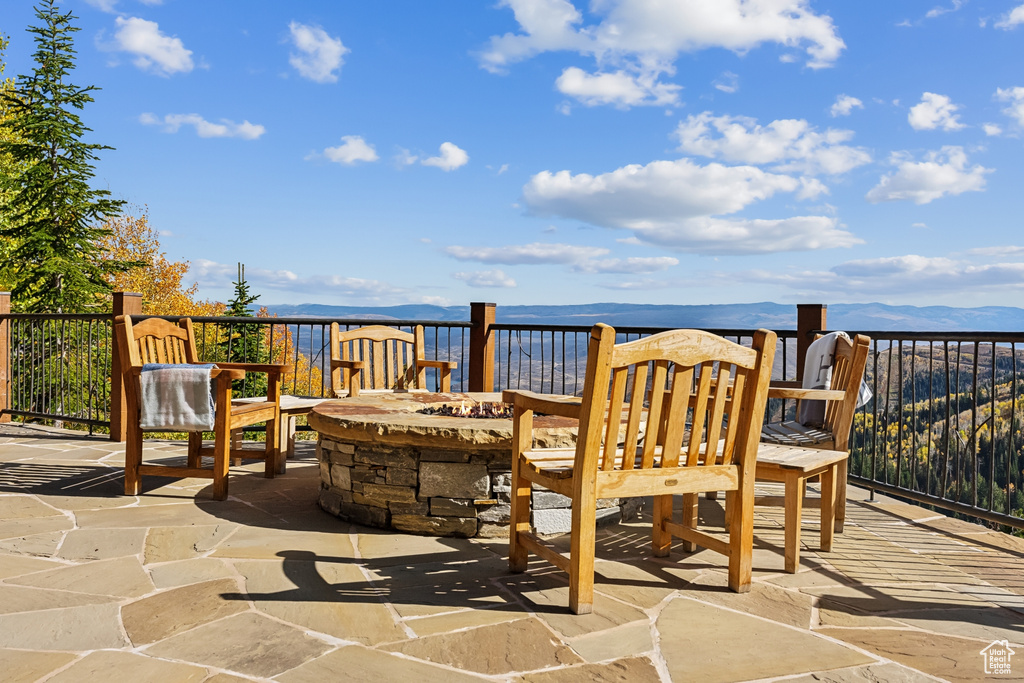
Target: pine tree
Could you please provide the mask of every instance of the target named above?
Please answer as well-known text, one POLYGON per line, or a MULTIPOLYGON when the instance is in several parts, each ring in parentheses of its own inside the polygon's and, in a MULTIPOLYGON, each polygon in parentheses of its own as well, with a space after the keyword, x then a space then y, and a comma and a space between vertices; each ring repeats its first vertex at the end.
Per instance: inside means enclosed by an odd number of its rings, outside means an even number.
POLYGON ((249 307, 253 303, 259 298, 259 295, 251 295, 249 292, 249 287, 244 275, 244 265, 238 262, 238 280, 234 282, 235 288, 235 297, 228 303, 228 307, 225 311, 223 315, 237 317, 253 317, 249 307))
POLYGON ((82 142, 82 138, 89 130, 76 112, 92 101, 94 86, 78 87, 68 81, 76 63, 72 35, 80 29, 72 25, 73 14, 61 12, 53 0, 43 0, 35 9, 40 25, 27 29, 36 36, 35 68, 31 76, 19 76, 13 91, 2 94, 9 118, 1 124, 10 134, 0 136, 0 155, 9 154, 16 166, 13 173, 0 178, 0 189, 9 192, 3 211, 7 220, 0 228, 0 237, 13 241, 11 264, 13 279, 12 303, 20 310, 35 312, 81 312, 105 304, 101 295, 110 290, 104 275, 124 270, 135 265, 102 259, 98 242, 108 231, 102 226, 105 219, 119 214, 123 201, 111 199, 108 191, 89 188, 97 153, 110 147, 82 142))
MULTIPOLYGON (((0 150, 4 140, 15 140, 14 134, 3 123, 9 119, 9 108, 4 97, 8 93, 13 89, 14 83, 13 79, 4 77, 5 66, 4 59, 4 54, 9 44, 9 38, 0 33, 0 150)), ((0 291, 8 291, 12 288, 14 283, 12 267, 14 240, 0 236, 0 291)), ((4 186, 3 179, 11 176, 17 167, 9 153, 0 151, 0 232, 5 226, 10 225, 5 207, 9 193, 4 186)))

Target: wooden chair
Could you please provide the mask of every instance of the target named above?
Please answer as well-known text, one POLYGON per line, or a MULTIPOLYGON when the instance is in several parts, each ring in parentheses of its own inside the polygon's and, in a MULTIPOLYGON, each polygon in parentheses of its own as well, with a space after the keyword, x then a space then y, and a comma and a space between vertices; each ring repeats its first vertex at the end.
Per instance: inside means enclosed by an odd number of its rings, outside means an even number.
POLYGON ((331 323, 331 387, 335 397, 356 396, 363 390, 426 388, 426 368, 435 368, 438 372, 441 392, 450 392, 450 376, 457 363, 448 361, 430 360, 424 358, 424 335, 422 325, 416 325, 412 333, 381 325, 372 325, 342 332, 338 323, 331 323))
POLYGON ((253 457, 252 452, 231 448, 231 431, 251 424, 266 423, 266 443, 264 454, 256 457, 265 460, 265 476, 272 479, 280 468, 278 440, 280 378, 285 366, 278 364, 219 363, 210 373, 214 381, 215 409, 214 446, 202 446, 202 432, 190 432, 186 467, 151 465, 142 464, 143 434, 140 424, 140 380, 143 365, 147 363, 190 364, 199 363, 191 320, 183 317, 177 324, 158 318, 150 318, 134 323, 131 316, 125 315, 115 319, 115 332, 120 352, 127 397, 127 419, 128 429, 125 460, 125 495, 138 495, 141 491, 141 475, 213 478, 213 499, 224 500, 228 493, 229 458, 253 457), (266 399, 259 402, 240 402, 231 400, 232 380, 244 379, 246 372, 268 373, 268 390, 266 399), (213 468, 202 467, 203 455, 213 455, 213 468))
POLYGON ((808 478, 821 477, 821 498, 813 502, 821 506, 820 550, 830 552, 834 532, 842 532, 845 519, 848 453, 848 441, 869 351, 870 339, 862 334, 851 340, 841 336, 837 338, 832 364, 831 382, 829 389, 803 389, 800 382, 772 382, 768 394, 769 398, 805 400, 821 400, 825 401, 824 422, 818 425, 805 425, 795 421, 764 424, 761 435, 762 446, 758 453, 756 479, 784 483, 784 495, 781 500, 777 497, 758 497, 756 504, 781 505, 785 506, 785 569, 796 573, 799 563, 801 517, 808 478))
POLYGON ((591 331, 582 399, 547 397, 524 391, 504 391, 504 400, 514 404, 510 565, 512 572, 525 572, 530 551, 570 574, 569 608, 576 614, 592 612, 596 503, 599 498, 654 496, 653 551, 656 556, 668 556, 673 535, 684 539, 687 552, 699 545, 729 556, 729 587, 738 593, 750 590, 755 458, 765 407, 776 340, 774 332, 757 330, 750 349, 700 330, 676 330, 615 346, 615 329, 599 323, 591 331), (530 504, 532 483, 572 498, 571 547, 567 558, 530 531, 530 504), (533 412, 579 419, 579 435, 575 449, 541 449, 532 447, 533 412), (696 506, 698 492, 726 490, 728 541, 697 530, 696 506), (682 524, 673 520, 673 494, 684 494, 682 524))

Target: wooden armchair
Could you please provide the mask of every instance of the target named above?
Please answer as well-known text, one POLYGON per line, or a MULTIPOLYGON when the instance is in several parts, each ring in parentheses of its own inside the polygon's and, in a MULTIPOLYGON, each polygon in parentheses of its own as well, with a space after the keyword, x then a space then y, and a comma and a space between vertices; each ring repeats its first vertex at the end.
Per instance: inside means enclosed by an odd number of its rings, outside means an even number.
POLYGON ((177 324, 158 318, 149 318, 133 324, 131 316, 125 315, 115 319, 115 334, 120 351, 127 397, 127 419, 128 429, 125 459, 125 495, 137 495, 141 493, 141 475, 213 478, 213 499, 224 500, 228 493, 229 458, 253 457, 252 452, 231 448, 231 430, 266 422, 266 447, 263 455, 257 456, 265 461, 265 477, 273 478, 280 467, 278 440, 280 378, 285 366, 277 364, 220 363, 210 372, 214 383, 215 411, 214 444, 211 448, 202 446, 202 432, 189 432, 187 467, 180 467, 142 464, 143 431, 140 427, 141 385, 142 365, 149 363, 174 364, 199 364, 191 320, 183 317, 177 324), (257 402, 231 401, 232 380, 244 379, 246 372, 259 372, 268 374, 268 392, 265 400, 257 402), (203 455, 213 455, 213 468, 202 467, 203 455))
POLYGON ((338 323, 331 323, 331 386, 334 397, 357 396, 361 390, 426 388, 426 368, 434 368, 438 371, 441 391, 450 392, 450 376, 457 363, 448 361, 429 360, 424 358, 424 335, 422 326, 417 325, 412 333, 381 325, 368 326, 342 332, 338 323))
POLYGON ((599 323, 591 331, 582 399, 547 397, 523 391, 504 391, 504 400, 514 404, 510 554, 510 570, 525 572, 530 551, 570 574, 569 608, 576 614, 592 612, 596 501, 601 498, 654 496, 653 554, 667 557, 673 535, 684 539, 687 552, 699 545, 729 557, 729 587, 738 593, 750 590, 755 461, 777 336, 771 331, 758 330, 749 349, 702 331, 676 330, 615 346, 615 329, 599 323), (563 556, 530 530, 530 507, 532 483, 572 498, 571 545, 569 557, 563 556), (533 412, 579 418, 579 435, 575 449, 532 448, 533 412), (728 541, 697 530, 696 500, 698 492, 726 490, 728 541), (682 523, 673 520, 673 494, 684 494, 682 523))
MULTIPOLYGON (((785 505, 785 566, 787 571, 796 572, 799 562, 801 516, 807 479, 821 477, 821 499, 816 501, 821 507, 821 551, 830 551, 834 532, 842 532, 845 519, 848 454, 848 443, 871 340, 862 334, 851 340, 841 335, 837 338, 832 361, 830 385, 828 389, 803 389, 800 382, 771 382, 768 398, 824 401, 824 415, 821 424, 802 424, 794 420, 764 424, 761 435, 762 446, 758 454, 756 479, 785 483, 785 492, 781 501, 776 497, 758 498, 757 504, 785 505)), ((806 373, 816 369, 805 368, 806 373)))

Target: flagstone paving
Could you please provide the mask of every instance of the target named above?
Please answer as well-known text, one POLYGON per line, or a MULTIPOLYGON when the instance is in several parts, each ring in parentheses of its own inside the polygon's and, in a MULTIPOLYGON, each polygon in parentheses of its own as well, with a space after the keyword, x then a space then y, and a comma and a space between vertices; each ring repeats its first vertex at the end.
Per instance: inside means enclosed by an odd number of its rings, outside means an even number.
MULTIPOLYGON (((849 518, 831 553, 817 552, 816 510, 806 514, 799 574, 782 573, 782 510, 757 508, 753 589, 742 596, 727 590, 724 557, 705 551, 656 559, 649 553, 649 516, 599 529, 595 612, 582 617, 568 613, 566 575, 537 560, 526 574, 508 574, 502 540, 437 538, 384 532, 345 523, 316 508, 319 473, 311 442, 301 442, 286 475, 267 481, 255 465, 232 469, 229 500, 212 502, 209 481, 145 478, 142 496, 122 496, 123 445, 59 429, 0 424, 0 680, 65 682, 121 680, 170 682, 474 681, 651 681, 976 681, 1024 679, 1024 540, 882 497, 870 503, 864 490, 850 489, 849 518), (1004 640, 1015 653, 1012 676, 986 677, 981 649, 1004 640)), ((183 443, 152 442, 146 456, 184 461, 183 443)), ((701 518, 721 520, 721 501, 702 501, 701 518)), ((565 550, 567 537, 553 540, 565 550)))

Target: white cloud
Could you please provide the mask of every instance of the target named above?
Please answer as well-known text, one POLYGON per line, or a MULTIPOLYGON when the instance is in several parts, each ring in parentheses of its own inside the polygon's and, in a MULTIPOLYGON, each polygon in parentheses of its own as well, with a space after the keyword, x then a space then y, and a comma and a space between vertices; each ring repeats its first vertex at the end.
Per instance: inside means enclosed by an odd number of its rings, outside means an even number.
MULTIPOLYGON (((553 243, 533 243, 524 245, 511 245, 499 247, 480 247, 448 246, 443 252, 457 260, 506 265, 566 265, 574 272, 586 273, 643 274, 659 271, 678 265, 679 261, 673 257, 647 257, 605 258, 611 251, 606 248, 553 243)), ((505 274, 500 271, 485 271, 486 274, 494 273, 505 274)))
POLYGON ((498 6, 511 8, 523 32, 492 37, 489 48, 480 56, 483 66, 495 71, 545 51, 570 50, 612 61, 625 59, 649 64, 653 61, 670 62, 681 53, 716 47, 744 53, 766 42, 774 42, 789 47, 804 47, 808 55, 808 65, 814 68, 830 66, 845 47, 829 17, 815 14, 806 0, 780 3, 776 0, 748 0, 744 2, 692 3, 668 3, 655 0, 604 0, 591 4, 590 10, 605 17, 598 25, 582 26, 583 16, 569 0, 501 0, 498 6))
POLYGON ((631 230, 642 241, 685 252, 712 253, 761 253, 849 246, 861 241, 839 227, 835 219, 817 216, 797 217, 776 220, 715 218, 720 215, 735 213, 780 192, 800 192, 806 187, 798 178, 768 173, 751 166, 726 166, 716 163, 700 166, 687 159, 675 161, 655 161, 645 166, 631 165, 597 176, 545 171, 534 175, 524 188, 523 195, 531 213, 542 216, 556 215, 603 227, 631 230))
POLYGON ((627 258, 597 259, 580 263, 573 269, 579 272, 622 274, 640 274, 660 271, 678 265, 679 261, 673 257, 629 257, 627 258))
POLYGON ((755 119, 738 116, 713 116, 710 111, 688 117, 680 123, 674 134, 680 141, 680 150, 684 152, 727 161, 754 164, 773 164, 781 171, 796 171, 813 175, 822 173, 830 175, 840 174, 871 161, 871 157, 865 150, 842 144, 853 137, 852 131, 827 129, 824 133, 817 132, 806 120, 789 119, 777 120, 765 126, 758 125, 755 119))
POLYGON ((132 62, 140 69, 152 71, 164 77, 179 72, 184 73, 190 72, 195 67, 191 57, 192 51, 186 49, 179 38, 165 35, 160 31, 157 23, 134 17, 116 17, 115 22, 117 29, 114 37, 116 49, 134 54, 135 58, 132 62))
MULTIPOLYGON (((369 144, 360 136, 351 136, 342 136, 343 144, 335 147, 329 147, 324 149, 322 156, 333 162, 351 166, 359 162, 374 162, 379 158, 373 146, 369 144)), ((306 160, 313 158, 319 155, 309 155, 306 160)))
POLYGON ((192 126, 200 138, 239 138, 249 140, 256 140, 266 132, 265 126, 253 124, 246 120, 241 123, 236 123, 227 119, 222 119, 216 123, 207 121, 198 114, 167 114, 161 119, 151 113, 144 113, 139 116, 140 123, 147 125, 163 125, 163 131, 169 133, 176 133, 183 126, 192 126))
POLYGON ((503 288, 513 288, 517 286, 515 280, 507 275, 499 269, 494 270, 467 272, 458 272, 451 274, 454 278, 465 282, 471 286, 476 287, 503 288))
POLYGON ((947 195, 957 195, 969 191, 983 191, 986 183, 985 175, 993 171, 978 165, 967 167, 967 156, 961 146, 947 146, 938 151, 928 152, 924 161, 915 162, 905 153, 894 154, 890 160, 897 166, 896 172, 882 177, 878 185, 867 193, 866 199, 873 203, 888 201, 912 201, 918 204, 925 204, 947 195))
POLYGON ((111 13, 115 11, 118 0, 86 0, 87 4, 105 12, 111 13))
POLYGON ((837 98, 836 102, 831 107, 830 112, 832 117, 845 116, 849 116, 854 108, 864 109, 864 105, 860 99, 844 94, 840 94, 837 98))
POLYGON ((443 250, 446 254, 458 260, 504 265, 573 264, 601 257, 609 253, 608 249, 596 247, 579 246, 555 243, 530 243, 532 244, 497 247, 479 247, 449 246, 443 250))
POLYGON ((399 147, 397 152, 393 158, 395 165, 400 168, 414 164, 420 159, 417 155, 412 155, 410 151, 404 148, 399 147))
POLYGON ((1010 103, 1008 107, 1004 108, 1002 112, 1014 120, 1019 125, 1024 127, 1024 87, 1015 87, 1011 88, 998 88, 994 97, 996 100, 1010 103))
POLYGON ((752 271, 730 274, 730 280, 756 284, 782 285, 792 289, 816 294, 833 293, 845 299, 872 296, 891 296, 893 292, 901 292, 907 295, 922 294, 933 296, 938 293, 953 293, 960 297, 971 294, 1024 290, 1024 262, 977 263, 971 260, 947 257, 928 257, 912 254, 908 255, 849 261, 825 271, 796 271, 786 272, 752 271))
POLYGON ((422 165, 437 167, 445 171, 450 171, 458 168, 468 163, 469 157, 467 153, 456 145, 450 142, 445 142, 440 145, 440 152, 439 156, 431 157, 421 161, 422 165))
MULTIPOLYGON (((305 295, 313 293, 321 295, 327 293, 344 298, 352 303, 407 303, 414 300, 426 298, 407 288, 399 287, 384 281, 334 275, 315 275, 302 277, 289 270, 273 270, 250 266, 246 268, 246 280, 255 291, 268 290, 299 293, 305 295)), ((225 289, 230 287, 237 274, 236 264, 227 265, 204 259, 196 259, 191 262, 188 276, 199 283, 200 287, 220 288, 225 289)))
POLYGON ((947 96, 925 92, 920 103, 910 108, 908 119, 911 126, 916 130, 932 130, 939 128, 948 131, 958 130, 966 127, 960 121, 956 112, 960 107, 951 103, 951 99, 947 96))
POLYGON ((713 83, 714 87, 719 90, 726 93, 733 94, 739 90, 738 79, 738 75, 730 71, 725 71, 721 77, 713 83))
POLYGON ((952 6, 949 7, 937 6, 927 12, 925 16, 927 18, 935 18, 944 14, 958 11, 964 3, 964 0, 952 0, 952 6))
POLYGON ((624 70, 608 73, 589 74, 576 67, 568 67, 556 81, 556 87, 561 93, 575 98, 586 106, 605 105, 609 104, 624 108, 643 105, 660 106, 677 104, 680 86, 658 82, 649 74, 631 74, 624 70))
POLYGON ((998 257, 1004 257, 1014 255, 1024 256, 1024 246, 1019 246, 1010 245, 1006 246, 986 247, 973 248, 966 251, 969 254, 974 255, 998 257))
POLYGON ((990 137, 999 136, 1003 133, 1003 129, 999 125, 990 123, 986 123, 981 126, 985 134, 990 137))
POLYGON ((583 15, 570 0, 501 0, 497 6, 512 9, 521 32, 492 36, 488 46, 478 55, 482 67, 496 73, 505 71, 508 66, 545 52, 570 51, 595 59, 598 69, 590 76, 576 66, 565 70, 559 80, 559 89, 589 104, 610 104, 627 107, 636 104, 676 103, 679 86, 662 82, 661 76, 675 74, 674 62, 680 55, 710 48, 725 48, 741 55, 768 42, 806 51, 809 68, 830 67, 845 47, 830 17, 813 13, 809 0, 746 0, 742 2, 665 2, 661 0, 601 0, 589 3, 589 12, 600 19, 595 24, 585 24, 583 15))
POLYGON ((320 83, 332 83, 337 81, 338 76, 336 72, 344 64, 343 57, 349 51, 339 38, 331 37, 321 27, 306 25, 293 21, 289 24, 290 38, 297 51, 290 54, 289 63, 305 78, 320 83))
POLYGON ((1000 19, 994 26, 1006 30, 1010 30, 1023 23, 1024 23, 1024 3, 1014 8, 1000 19))

